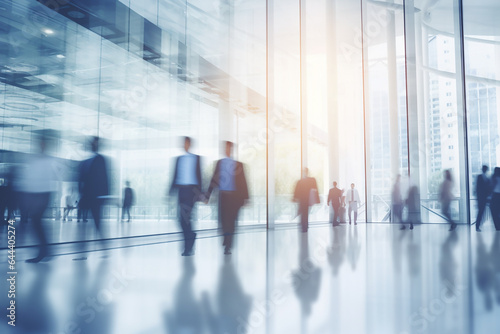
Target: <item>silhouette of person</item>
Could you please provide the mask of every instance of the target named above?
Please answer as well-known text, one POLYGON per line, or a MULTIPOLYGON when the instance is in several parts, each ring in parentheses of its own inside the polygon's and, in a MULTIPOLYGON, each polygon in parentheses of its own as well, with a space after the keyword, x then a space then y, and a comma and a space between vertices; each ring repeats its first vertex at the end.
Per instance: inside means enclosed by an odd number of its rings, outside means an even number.
MULTIPOLYGON (((406 200, 406 204, 408 212, 408 216, 407 220, 408 220, 410 230, 414 229, 414 224, 420 222, 420 196, 418 187, 415 184, 409 187, 408 195, 406 200)), ((402 229, 406 228, 403 224, 402 229)))
POLYGON ((354 212, 354 225, 357 225, 357 220, 358 208, 360 201, 359 193, 358 192, 356 188, 355 190, 355 184, 351 182, 351 188, 347 190, 345 197, 348 204, 348 210, 349 224, 351 224, 351 212, 354 212))
POLYGON ((213 190, 217 187, 219 188, 219 208, 218 212, 219 220, 224 236, 223 246, 225 246, 224 254, 231 254, 231 250, 237 217, 240 209, 249 198, 247 182, 245 176, 243 164, 232 159, 233 142, 225 141, 225 153, 226 157, 218 161, 206 195, 206 204, 213 190))
POLYGON ((193 255, 193 250, 196 234, 193 230, 191 220, 192 212, 195 202, 203 200, 201 196, 202 192, 201 160, 200 156, 190 153, 192 141, 190 137, 184 137, 184 146, 185 154, 177 157, 172 182, 169 193, 172 196, 177 189, 178 193, 178 217, 184 237, 184 247, 183 256, 188 256, 193 255))
POLYGON ((488 198, 491 192, 491 180, 487 177, 488 166, 484 165, 482 167, 482 174, 478 175, 476 181, 476 193, 478 209, 476 220, 475 225, 476 223, 476 231, 481 233, 480 226, 487 204, 488 198))
POLYGON ((500 231, 500 167, 495 167, 493 176, 492 177, 492 197, 490 203, 490 209, 495 227, 496 231, 500 231))
POLYGON ((63 213, 63 221, 72 221, 72 220, 69 216, 74 208, 73 191, 73 189, 72 188, 70 193, 69 193, 64 197, 65 205, 63 213))
POLYGON ((51 197, 51 193, 55 192, 56 188, 55 182, 56 178, 56 171, 53 159, 46 154, 47 144, 47 140, 43 137, 38 139, 39 149, 39 153, 33 156, 28 162, 21 177, 21 186, 25 195, 26 207, 30 214, 35 232, 39 241, 39 253, 37 257, 27 260, 28 263, 36 263, 40 261, 48 255, 47 237, 42 224, 42 217, 48 206, 51 197))
POLYGON ((293 201, 298 203, 298 214, 301 218, 301 229, 304 234, 308 231, 308 221, 309 207, 320 202, 317 184, 315 178, 308 176, 309 172, 308 168, 303 168, 302 178, 297 182, 294 193, 293 201))
POLYGON ((193 283, 196 272, 192 257, 185 257, 183 261, 183 270, 175 291, 174 302, 173 309, 169 312, 165 312, 165 322, 167 329, 167 333, 204 333, 204 322, 201 301, 196 299, 193 283))
POLYGON ((122 217, 122 221, 123 221, 125 217, 125 213, 127 213, 128 217, 127 223, 128 221, 129 223, 131 218, 130 211, 131 208, 134 203, 135 198, 134 197, 134 193, 131 187, 130 186, 130 182, 126 181, 124 190, 123 195, 122 217))
POLYGON ((444 179, 440 186, 439 193, 439 199, 441 203, 441 209, 443 214, 446 218, 450 224, 450 227, 449 231, 453 231, 456 227, 456 223, 453 220, 451 216, 451 210, 450 208, 453 197, 452 189, 453 191, 454 184, 450 170, 444 170, 444 179))
MULTIPOLYGON (((401 183, 401 175, 398 174, 395 182, 392 189, 391 195, 392 217, 392 222, 400 224, 404 222, 402 218, 404 205, 402 194, 401 183)), ((403 224, 402 228, 405 226, 403 224)))
POLYGON ((332 223, 334 226, 340 224, 340 216, 339 212, 341 204, 342 198, 342 190, 337 187, 337 182, 333 181, 333 189, 332 187, 329 191, 327 202, 327 206, 331 204, 334 211, 333 219, 332 223))
POLYGON ((93 137, 90 143, 90 148, 93 154, 93 156, 82 162, 80 170, 79 181, 79 187, 81 195, 80 203, 83 209, 89 209, 92 214, 97 231, 102 235, 101 226, 101 210, 105 196, 109 195, 109 182, 106 159, 102 155, 98 153, 99 143, 99 137, 93 137))
POLYGON ((86 208, 84 201, 83 202, 81 197, 78 202, 77 200, 76 207, 77 205, 77 222, 80 222, 81 219, 83 222, 87 222, 88 215, 88 211, 86 208))

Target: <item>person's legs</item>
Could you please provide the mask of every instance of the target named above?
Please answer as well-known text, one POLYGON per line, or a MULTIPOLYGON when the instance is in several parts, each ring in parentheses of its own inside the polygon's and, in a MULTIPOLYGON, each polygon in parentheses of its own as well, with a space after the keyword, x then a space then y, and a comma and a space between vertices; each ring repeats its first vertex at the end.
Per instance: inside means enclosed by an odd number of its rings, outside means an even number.
POLYGON ((45 232, 42 225, 42 218, 45 211, 49 203, 50 193, 42 193, 38 194, 29 194, 27 199, 30 207, 31 216, 34 230, 39 240, 39 253, 37 257, 32 259, 26 261, 34 263, 41 261, 44 257, 48 255, 47 246, 47 240, 45 232))
POLYGON ((126 221, 130 222, 131 218, 130 211, 131 207, 129 206, 127 206, 126 209, 128 220, 126 221))
POLYGON ((354 224, 357 225, 357 219, 358 211, 356 206, 353 210, 354 212, 354 224))
POLYGON ((456 228, 456 224, 453 220, 451 216, 450 205, 450 203, 443 203, 442 206, 442 212, 446 219, 450 224, 450 229, 448 230, 452 231, 456 228))
POLYGON ((301 228, 302 232, 307 232, 308 230, 308 212, 309 210, 308 203, 302 204, 301 202, 299 205, 299 210, 301 218, 301 228))
POLYGON ((225 254, 229 254, 232 246, 232 239, 235 228, 235 221, 238 210, 235 208, 234 197, 234 192, 226 192, 222 191, 219 195, 219 217, 222 230, 224 238, 223 243, 224 248, 225 246, 225 254))
MULTIPOLYGON (((193 191, 193 187, 181 187, 179 190, 179 205, 178 209, 179 221, 184 235, 185 243, 184 251, 183 255, 189 255, 191 252, 194 244, 194 240, 195 234, 192 230, 191 219, 192 212, 195 201, 195 196, 193 191)), ((130 213, 129 218, 130 220, 130 213)))
POLYGON ((90 210, 97 230, 101 237, 102 239, 103 235, 103 234, 101 230, 101 213, 102 203, 100 199, 93 199, 91 202, 90 206, 90 210))
POLYGON ((350 202, 348 209, 348 214, 349 224, 351 224, 351 213, 353 210, 353 206, 350 202))
POLYGON ((334 210, 333 221, 333 225, 337 225, 339 224, 338 219, 339 221, 339 207, 334 207, 333 210, 334 210))
POLYGON ((476 230, 478 230, 480 229, 480 225, 482 221, 483 216, 486 206, 486 201, 482 199, 480 200, 478 200, 478 211, 476 219, 476 230))

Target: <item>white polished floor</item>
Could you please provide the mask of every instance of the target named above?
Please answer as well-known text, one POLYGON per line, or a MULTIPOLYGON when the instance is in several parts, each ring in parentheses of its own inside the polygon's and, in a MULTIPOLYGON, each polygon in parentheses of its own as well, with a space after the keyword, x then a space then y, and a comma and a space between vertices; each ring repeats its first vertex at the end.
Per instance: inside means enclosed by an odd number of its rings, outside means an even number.
MULTIPOLYGON (((400 231, 398 226, 377 224, 354 226, 313 226, 306 235, 290 228, 267 232, 263 229, 240 229, 232 255, 224 256, 220 238, 215 230, 199 233, 194 257, 180 257, 179 234, 109 241, 105 244, 94 242, 51 246, 53 256, 50 261, 37 264, 27 264, 24 260, 37 254, 35 248, 19 248, 17 254, 16 328, 8 327, 5 315, 0 318, 0 333, 146 333, 211 333, 215 334, 256 333, 500 333, 500 235, 488 224, 480 235, 465 225, 459 226, 455 232, 447 232, 447 225, 421 225, 412 230, 400 231), (88 260, 77 260, 84 253, 88 260), (107 252, 100 251, 101 247, 110 248, 107 252)), ((0 282, 1 308, 6 314, 8 285, 5 279, 0 282)), ((3 249, 0 253, 0 271, 7 272, 7 252, 3 249)))

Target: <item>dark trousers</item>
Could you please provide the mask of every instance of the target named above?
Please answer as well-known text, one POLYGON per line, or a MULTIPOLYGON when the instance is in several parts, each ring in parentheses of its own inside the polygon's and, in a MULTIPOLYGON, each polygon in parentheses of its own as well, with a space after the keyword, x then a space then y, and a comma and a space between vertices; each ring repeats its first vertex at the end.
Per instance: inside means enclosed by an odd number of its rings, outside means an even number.
POLYGON ((131 218, 130 214, 130 210, 131 206, 123 206, 122 211, 122 220, 124 219, 125 215, 126 212, 128 216, 128 220, 129 222, 131 218))
POLYGON ((38 257, 41 258, 45 257, 48 253, 47 248, 47 238, 44 230, 42 224, 42 217, 44 213, 48 206, 50 198, 50 193, 27 193, 25 198, 27 207, 30 213, 30 214, 35 232, 39 241, 39 253, 38 257))
POLYGON ((301 218, 300 220, 301 222, 301 228, 302 232, 307 232, 308 230, 308 221, 309 207, 308 203, 299 203, 299 210, 298 212, 301 218))
POLYGON ((80 204, 78 205, 77 214, 77 220, 83 219, 85 221, 87 220, 88 210, 82 205, 84 204, 80 204))
POLYGON ((195 186, 180 186, 178 194, 178 217, 181 228, 183 232, 184 240, 184 252, 187 253, 191 252, 195 242, 196 234, 192 229, 191 219, 192 213, 193 208, 196 201, 197 195, 197 190, 195 186))
POLYGON ((340 216, 339 214, 340 206, 338 207, 333 207, 334 214, 333 217, 333 225, 335 225, 339 224, 340 216))
POLYGON ((241 205, 238 199, 233 191, 219 191, 219 221, 223 232, 224 238, 223 245, 225 246, 226 250, 230 250, 232 246, 235 229, 236 222, 241 205))
POLYGON ((497 231, 500 231, 500 193, 493 193, 492 198, 490 204, 490 208, 493 219, 494 224, 497 231))
POLYGON ((481 224, 486 207, 487 203, 487 199, 478 199, 478 211, 476 221, 476 228, 479 229, 481 224))
POLYGON ((99 233, 102 238, 103 234, 101 230, 101 224, 102 208, 103 200, 98 198, 94 198, 89 200, 89 208, 92 214, 96 228, 99 233))
POLYGON ((393 220, 392 223, 403 223, 402 215, 403 213, 403 205, 401 204, 393 204, 392 207, 392 216, 393 220))

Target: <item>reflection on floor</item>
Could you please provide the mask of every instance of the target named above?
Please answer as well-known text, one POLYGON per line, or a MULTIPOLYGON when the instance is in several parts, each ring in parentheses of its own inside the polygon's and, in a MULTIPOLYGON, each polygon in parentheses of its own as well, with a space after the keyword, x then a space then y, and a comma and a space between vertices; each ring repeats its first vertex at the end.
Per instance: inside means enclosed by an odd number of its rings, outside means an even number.
MULTIPOLYGON (((113 248, 105 253, 86 248, 88 260, 77 260, 71 245, 52 246, 52 260, 36 264, 23 263, 37 251, 32 248, 19 248, 17 254, 16 309, 16 328, 8 326, 5 315, 0 323, 0 333, 176 333, 229 333, 500 333, 500 234, 485 226, 482 233, 476 233, 467 226, 459 226, 455 232, 448 232, 446 225, 419 225, 412 231, 400 231, 397 226, 370 224, 354 226, 316 226, 304 235, 293 229, 285 229, 267 233, 263 230, 241 230, 232 255, 224 256, 220 238, 214 233, 207 233, 196 242, 196 254, 192 257, 181 257, 179 241, 155 239, 154 243, 113 248)), ((5 279, 0 282, 1 306, 6 314, 8 285, 5 279)), ((7 252, 3 249, 0 253, 0 269, 7 273, 7 252)))

